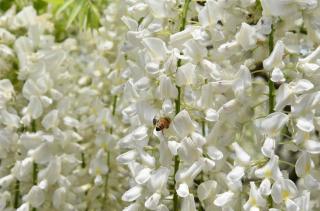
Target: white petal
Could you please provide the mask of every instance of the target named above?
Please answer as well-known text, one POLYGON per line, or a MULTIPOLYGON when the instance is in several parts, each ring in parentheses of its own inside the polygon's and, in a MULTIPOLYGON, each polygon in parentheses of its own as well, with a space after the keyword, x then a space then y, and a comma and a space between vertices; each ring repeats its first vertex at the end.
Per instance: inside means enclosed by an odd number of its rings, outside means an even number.
POLYGON ((233 200, 234 193, 230 191, 226 192, 225 192, 221 194, 218 194, 216 199, 214 200, 214 204, 219 207, 221 207, 225 206, 233 200))
POLYGON ((314 88, 314 85, 309 81, 305 79, 299 79, 301 80, 294 81, 290 83, 290 86, 295 94, 301 94, 310 90, 314 88))
POLYGON ((53 159, 52 157, 48 166, 47 164, 47 167, 41 170, 38 175, 39 179, 41 180, 45 179, 48 183, 50 185, 51 185, 55 184, 58 180, 60 176, 62 166, 61 165, 61 161, 60 157, 53 157, 53 159))
POLYGON ((198 186, 197 193, 200 201, 207 199, 213 192, 214 194, 217 188, 217 182, 213 180, 209 180, 207 181, 206 181, 202 183, 198 186))
POLYGON ((211 171, 212 171, 215 166, 216 166, 216 162, 208 158, 204 158, 203 160, 202 158, 202 170, 206 172, 211 171))
POLYGON ((289 1, 283 0, 285 1, 271 0, 261 0, 261 4, 263 9, 263 16, 276 16, 285 17, 291 14, 296 14, 297 10, 296 6, 297 5, 293 4, 293 1, 289 1))
POLYGON ((190 62, 179 67, 176 74, 176 82, 178 86, 192 85, 193 84, 196 82, 196 70, 195 72, 196 65, 191 64, 190 62))
POLYGON ((281 186, 280 184, 276 182, 277 183, 274 183, 272 187, 271 194, 273 201, 277 203, 278 204, 282 201, 281 186))
POLYGON ((291 104, 293 99, 293 93, 291 89, 287 83, 283 83, 279 88, 277 92, 276 99, 276 101, 275 110, 278 111, 282 110, 284 106, 291 104))
POLYGON ((146 0, 146 2, 150 8, 154 17, 159 18, 164 18, 168 16, 168 8, 166 6, 166 1, 162 0, 156 1, 150 0, 146 0))
POLYGON ((273 69, 271 76, 271 81, 278 83, 286 81, 285 80, 284 76, 280 68, 277 67, 273 69))
POLYGON ((189 194, 189 189, 187 184, 185 183, 181 183, 183 184, 180 184, 177 190, 178 197, 179 196, 183 198, 188 196, 189 194))
POLYGON ((297 127, 301 130, 305 132, 312 132, 314 129, 313 121, 313 117, 311 116, 307 116, 305 117, 299 117, 297 120, 297 127))
POLYGON ((254 48, 256 44, 257 39, 256 36, 256 31, 255 27, 251 26, 246 23, 242 23, 241 27, 238 33, 237 33, 235 37, 237 42, 241 45, 244 50, 248 50, 254 48))
POLYGON ((130 205, 129 206, 124 208, 123 211, 139 211, 140 209, 140 205, 138 203, 134 203, 130 205))
POLYGON ((175 141, 168 141, 168 147, 172 155, 177 155, 177 151, 178 149, 181 145, 181 144, 175 141))
POLYGON ((131 202, 137 199, 141 196, 142 192, 142 190, 143 190, 141 186, 134 186, 123 194, 121 199, 124 201, 129 202, 131 202))
POLYGON ((133 138, 137 140, 142 140, 148 136, 147 131, 148 133, 148 128, 145 126, 140 126, 140 127, 135 130, 134 130, 133 134, 133 138))
POLYGON ((66 193, 66 189, 63 187, 59 187, 61 188, 56 189, 53 194, 52 201, 53 205, 55 209, 60 209, 61 207, 65 202, 66 193))
POLYGON ((157 211, 169 211, 168 207, 166 205, 162 204, 158 206, 156 210, 157 211))
POLYGON ((276 44, 272 52, 269 57, 265 60, 263 61, 263 65, 265 69, 270 71, 276 67, 282 68, 281 67, 283 66, 282 57, 283 57, 285 48, 284 44, 280 39, 276 44))
POLYGON ((181 208, 181 210, 186 211, 196 211, 196 206, 194 200, 194 198, 192 194, 189 194, 187 197, 183 198, 181 208))
POLYGON ((165 60, 167 52, 168 51, 164 42, 164 41, 158 38, 152 37, 148 37, 150 38, 144 38, 142 41, 143 45, 145 46, 148 51, 148 52, 154 61, 159 61, 157 62, 163 61, 165 60))
POLYGON ((42 143, 41 145, 34 150, 32 151, 30 150, 29 152, 36 163, 40 163, 42 164, 46 163, 50 161, 52 157, 52 153, 48 144, 49 143, 42 143))
POLYGON ((161 190, 164 185, 166 185, 168 177, 170 172, 168 168, 162 167, 161 167, 151 175, 150 182, 151 189, 155 191, 157 190, 161 190))
POLYGON ((256 120, 256 125, 263 131, 267 134, 270 135, 274 135, 280 132, 281 128, 289 121, 289 119, 288 115, 285 114, 280 112, 275 112, 271 114, 270 113, 267 117, 260 119, 256 120))
POLYGON ((314 189, 319 189, 320 185, 320 182, 315 178, 311 175, 309 174, 310 175, 306 175, 303 179, 305 185, 307 189, 311 190, 314 189))
POLYGON ((251 74, 249 70, 246 66, 242 65, 241 64, 240 69, 236 76, 236 80, 233 83, 232 87, 234 92, 235 92, 236 96, 240 96, 244 94, 246 89, 250 87, 251 87, 251 74))
POLYGON ((250 155, 246 152, 244 150, 237 142, 234 142, 232 145, 233 148, 236 154, 237 159, 243 164, 245 165, 249 164, 249 163, 251 159, 250 155))
POLYGON ((263 147, 262 145, 261 151, 263 155, 270 158, 274 153, 275 147, 275 140, 272 138, 267 137, 264 142, 263 147))
POLYGON ((241 180, 241 179, 244 175, 244 168, 240 166, 237 166, 233 168, 227 175, 227 179, 231 181, 241 180))
POLYGON ((16 178, 12 175, 14 174, 10 174, 6 176, 2 176, 0 179, 0 186, 4 188, 8 188, 12 183, 15 179, 16 178))
POLYGON ((160 99, 165 99, 176 98, 178 94, 178 90, 177 89, 173 84, 170 78, 164 75, 160 76, 160 82, 159 87, 160 95, 160 99))
POLYGON ((295 169, 297 176, 302 177, 305 175, 310 173, 311 167, 311 161, 309 153, 305 152, 303 152, 297 160, 295 165, 295 169))
POLYGON ((217 64, 211 62, 211 61, 205 59, 201 61, 201 66, 206 73, 213 79, 216 81, 222 80, 222 72, 221 67, 217 64))
POLYGON ((31 204, 31 206, 35 207, 37 208, 41 206, 45 200, 45 195, 42 189, 41 189, 37 186, 32 186, 32 187, 27 195, 24 196, 23 199, 31 204))
POLYGON ((135 150, 131 150, 127 152, 120 155, 116 158, 119 163, 124 164, 134 161, 137 155, 137 152, 135 150))
POLYGON ((4 109, 3 108, 0 112, 1 113, 0 120, 3 124, 7 126, 12 127, 18 128, 19 126, 20 119, 18 115, 10 113, 6 110, 4 109))
POLYGON ((267 179, 264 179, 261 183, 259 188, 259 192, 262 194, 260 195, 267 196, 271 194, 271 184, 270 180, 266 178, 267 179))
POLYGON ((314 62, 319 58, 320 54, 320 46, 318 46, 315 50, 306 57, 302 59, 299 59, 299 64, 312 63, 314 62))
POLYGON ((147 168, 145 168, 141 170, 135 178, 135 181, 139 184, 143 184, 147 182, 151 176, 151 169, 147 168))
POLYGON ((211 108, 210 108, 206 110, 206 115, 205 119, 210 122, 214 122, 218 121, 219 117, 219 115, 216 110, 215 110, 211 108))
POLYGON ((162 105, 162 109, 165 114, 168 114, 172 112, 174 107, 172 101, 170 99, 166 99, 166 101, 165 99, 162 105))
POLYGON ((223 158, 223 154, 220 150, 213 146, 209 146, 207 149, 207 153, 209 157, 213 160, 221 160, 223 158))
POLYGON ((320 142, 312 140, 307 140, 304 144, 305 149, 310 153, 312 154, 316 154, 320 153, 320 142))
POLYGON ((30 112, 32 118, 35 119, 39 118, 42 114, 43 112, 43 108, 41 102, 39 98, 34 96, 31 96, 30 101, 28 105, 28 112, 30 112))
POLYGON ((29 211, 30 210, 30 206, 28 202, 27 203, 23 203, 19 208, 18 207, 16 211, 29 211))
POLYGON ((200 161, 195 161, 190 167, 179 170, 178 171, 175 178, 177 182, 184 181, 193 181, 194 178, 201 172, 202 168, 202 162, 200 161))
POLYGON ((41 123, 44 128, 48 130, 49 129, 58 125, 58 110, 53 110, 51 111, 47 114, 46 115, 43 119, 41 123))
POLYGON ((182 110, 176 115, 173 121, 170 126, 176 133, 180 138, 183 138, 187 136, 192 133, 195 129, 195 128, 191 119, 188 112, 186 110, 182 110))
POLYGON ((295 202, 289 199, 285 201, 286 206, 286 210, 295 211, 299 211, 300 209, 296 204, 295 202))
POLYGON ((145 202, 145 207, 148 209, 153 210, 157 209, 157 207, 159 203, 161 196, 159 193, 155 193, 149 197, 145 202))
POLYGON ((193 63, 197 63, 201 62, 201 60, 207 56, 207 49, 202 46, 199 42, 193 39, 191 39, 186 42, 186 43, 183 44, 184 48, 183 51, 183 55, 187 57, 187 59, 193 63))

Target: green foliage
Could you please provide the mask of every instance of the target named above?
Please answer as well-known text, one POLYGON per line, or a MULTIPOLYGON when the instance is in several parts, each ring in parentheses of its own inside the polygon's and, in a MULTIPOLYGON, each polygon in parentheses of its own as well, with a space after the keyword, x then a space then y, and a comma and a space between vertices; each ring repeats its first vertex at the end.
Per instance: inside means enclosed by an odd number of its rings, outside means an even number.
POLYGON ((99 8, 103 8, 107 5, 107 1, 106 0, 102 1, 102 0, 98 1, 86 0, 68 0, 61 4, 58 9, 55 15, 55 16, 57 20, 63 20, 65 28, 68 29, 72 27, 76 27, 81 29, 92 28, 96 28, 100 26, 100 18, 102 11, 99 10, 99 8))
POLYGON ((9 9, 12 5, 14 2, 13 0, 0 0, 0 11, 4 12, 5 11, 9 9))
POLYGON ((50 3, 56 5, 60 5, 64 3, 64 0, 44 0, 45 2, 50 3))

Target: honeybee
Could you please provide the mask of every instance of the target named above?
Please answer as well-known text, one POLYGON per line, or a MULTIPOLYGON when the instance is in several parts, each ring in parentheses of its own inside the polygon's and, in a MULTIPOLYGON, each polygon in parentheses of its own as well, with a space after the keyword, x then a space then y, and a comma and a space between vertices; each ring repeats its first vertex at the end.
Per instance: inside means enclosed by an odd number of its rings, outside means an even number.
POLYGON ((153 124, 155 127, 157 132, 158 131, 163 131, 164 129, 168 129, 170 125, 171 121, 171 119, 167 117, 160 117, 158 120, 155 116, 153 119, 153 124))

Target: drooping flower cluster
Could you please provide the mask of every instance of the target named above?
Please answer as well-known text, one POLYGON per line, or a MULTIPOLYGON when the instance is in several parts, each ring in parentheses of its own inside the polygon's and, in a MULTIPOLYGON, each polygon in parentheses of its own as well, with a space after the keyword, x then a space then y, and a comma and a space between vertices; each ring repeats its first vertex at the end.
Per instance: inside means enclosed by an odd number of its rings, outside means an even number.
POLYGON ((17 12, 15 6, 0 15, 0 210, 118 210, 133 211, 144 210, 173 211, 218 210, 320 210, 319 192, 320 188, 319 156, 320 104, 319 80, 320 62, 320 30, 319 26, 320 2, 316 0, 210 0, 205 1, 177 0, 126 0, 112 2, 105 8, 101 8, 100 28, 74 32, 61 42, 55 39, 55 24, 50 15, 51 9, 41 15, 30 5, 17 12))

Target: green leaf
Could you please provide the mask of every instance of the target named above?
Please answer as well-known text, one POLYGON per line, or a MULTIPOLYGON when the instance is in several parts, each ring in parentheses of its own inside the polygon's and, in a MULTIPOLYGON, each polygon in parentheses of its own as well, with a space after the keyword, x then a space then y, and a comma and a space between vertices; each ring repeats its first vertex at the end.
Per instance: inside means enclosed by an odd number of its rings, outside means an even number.
POLYGON ((69 15, 69 19, 68 19, 66 28, 69 28, 70 27, 72 23, 80 12, 82 8, 85 1, 86 0, 81 0, 81 2, 74 7, 72 11, 70 17, 69 15))
POLYGON ((62 13, 68 8, 70 7, 68 6, 70 6, 76 1, 74 0, 70 0, 66 2, 57 10, 56 15, 57 16, 58 16, 62 13))
POLYGON ((100 24, 100 13, 98 9, 95 5, 91 3, 89 12, 88 14, 90 22, 89 20, 89 22, 91 27, 94 28, 98 28, 100 24))
POLYGON ((64 0, 44 0, 45 2, 50 3, 56 5, 60 5, 64 3, 64 0))

